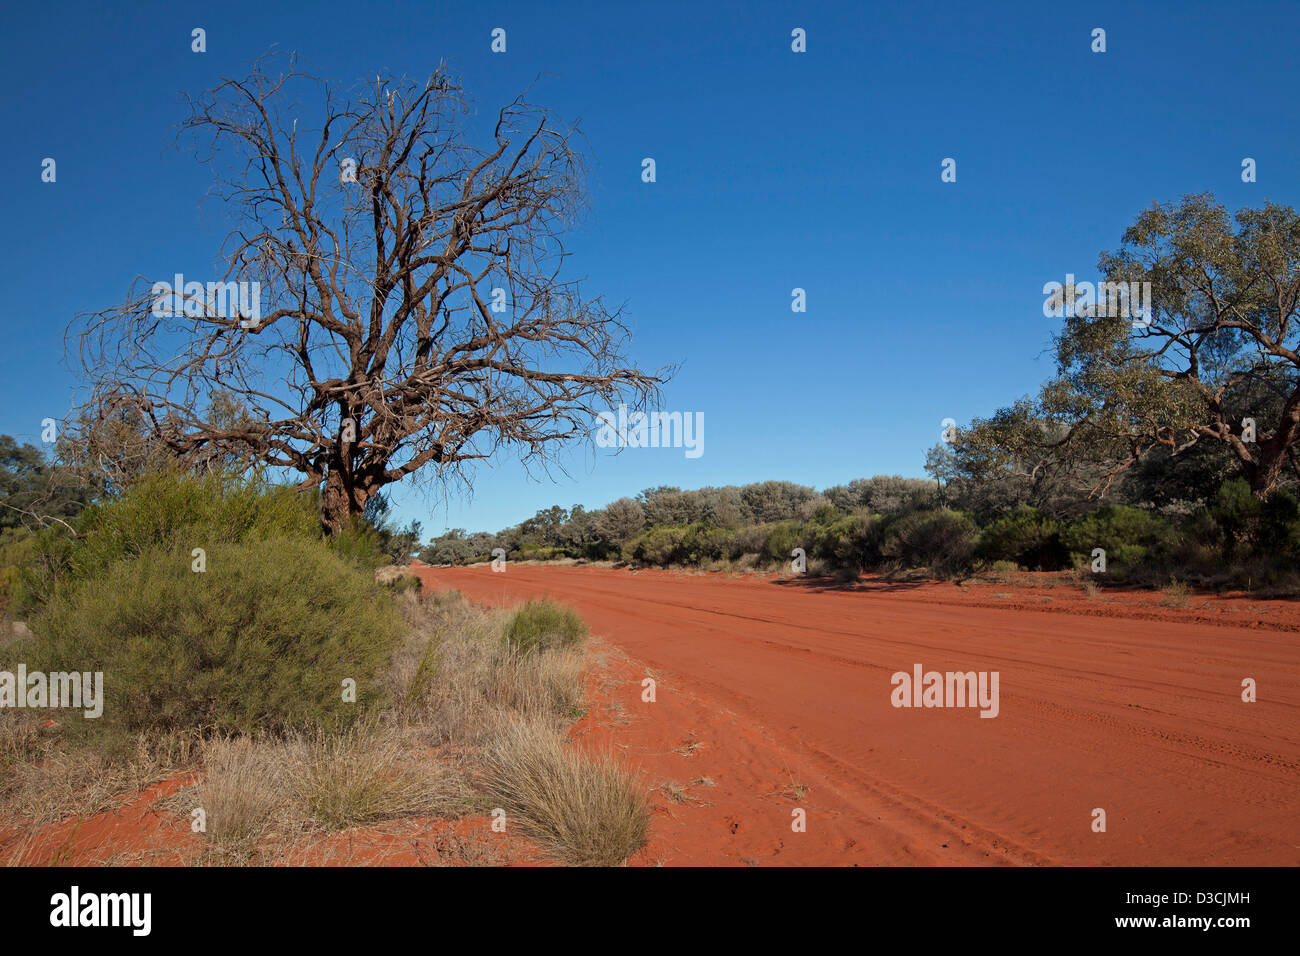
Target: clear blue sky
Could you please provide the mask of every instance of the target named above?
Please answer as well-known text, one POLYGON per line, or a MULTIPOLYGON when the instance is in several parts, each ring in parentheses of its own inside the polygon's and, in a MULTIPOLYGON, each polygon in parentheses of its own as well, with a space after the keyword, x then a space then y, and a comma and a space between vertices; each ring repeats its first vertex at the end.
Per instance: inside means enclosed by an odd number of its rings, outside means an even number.
POLYGON ((445 58, 486 112, 537 81, 531 98, 582 122, 593 160, 591 219, 569 240, 573 269, 614 302, 626 302, 636 330, 633 355, 644 366, 683 362, 662 407, 705 414, 705 455, 693 460, 672 449, 572 454, 566 475, 528 477, 511 461, 479 471, 473 500, 402 488, 394 494, 401 518, 421 518, 427 535, 453 526, 497 530, 554 503, 596 505, 659 483, 690 487, 783 478, 820 487, 882 472, 917 476, 946 416, 963 423, 1033 390, 1051 372, 1050 321, 1042 313, 1044 282, 1095 276, 1096 259, 1148 203, 1209 189, 1232 208, 1270 200, 1300 205, 1300 4, 1289 2, 1050 3, 330 2, 283 4, 262 2, 10 5, 0 65, 5 141, 0 157, 1 432, 38 442, 41 418, 66 415, 74 382, 63 359, 62 332, 72 315, 120 303, 132 278, 209 270, 223 229, 215 212, 198 205, 211 180, 190 155, 167 149, 183 112, 176 93, 207 89, 272 48, 298 51, 315 73, 346 82, 386 70, 424 76, 445 58), (190 53, 190 30, 207 29, 207 53, 190 53), (1258 161, 1258 183, 1241 183, 1242 158, 1258 161), (792 288, 807 289, 808 312, 790 312, 792 288), (57 183, 40 182, 42 158, 57 159, 57 183), (490 31, 507 29, 507 53, 490 52, 490 31), (1107 53, 1090 52, 1092 28, 1107 30, 1107 53), (957 159, 957 183, 939 181, 944 157, 957 159), (790 31, 805 28, 808 52, 791 53, 790 31), (657 159, 657 183, 640 181, 645 156, 657 159))

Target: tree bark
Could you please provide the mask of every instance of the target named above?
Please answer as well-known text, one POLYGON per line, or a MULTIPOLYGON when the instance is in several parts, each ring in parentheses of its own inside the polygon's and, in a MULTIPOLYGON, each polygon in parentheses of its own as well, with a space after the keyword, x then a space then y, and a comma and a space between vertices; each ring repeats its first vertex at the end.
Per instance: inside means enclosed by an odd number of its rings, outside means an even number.
POLYGON ((327 537, 334 537, 345 529, 352 520, 359 518, 364 511, 366 503, 378 490, 371 481, 357 479, 348 462, 341 461, 330 465, 325 477, 321 509, 322 528, 327 537))
POLYGON ((1280 477, 1284 461, 1286 446, 1271 444, 1260 447, 1258 464, 1248 474, 1252 495, 1261 502, 1272 494, 1280 477))

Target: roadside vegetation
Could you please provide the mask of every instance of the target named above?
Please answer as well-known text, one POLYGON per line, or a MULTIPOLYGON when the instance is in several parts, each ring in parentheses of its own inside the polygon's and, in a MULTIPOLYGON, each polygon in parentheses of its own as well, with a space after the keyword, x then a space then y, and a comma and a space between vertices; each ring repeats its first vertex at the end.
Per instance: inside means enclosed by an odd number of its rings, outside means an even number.
POLYGON ((458 818, 503 809, 509 830, 531 835, 544 852, 563 862, 619 864, 645 843, 649 819, 645 798, 634 777, 601 757, 572 752, 565 729, 583 713, 583 647, 588 629, 573 611, 543 600, 499 612, 475 608, 454 591, 419 597, 418 581, 384 555, 385 528, 361 524, 329 539, 323 536, 313 497, 260 481, 162 470, 36 533, 15 529, 5 555, 6 628, 0 639, 0 672, 103 672, 102 717, 86 717, 81 710, 0 710, 0 861, 32 864, 30 837, 49 822, 94 815, 151 783, 193 774, 167 802, 185 825, 200 808, 205 822, 193 863, 262 864, 300 859, 314 840, 351 828, 413 818, 458 818), (515 777, 508 788, 501 774, 505 765, 515 777))
POLYGON ((1144 497, 1143 488, 1155 479, 1146 472, 1138 480, 1122 482, 1096 501, 1030 502, 1007 483, 953 482, 880 476, 822 490, 785 482, 686 491, 659 486, 593 511, 555 507, 498 534, 451 533, 435 539, 418 554, 428 564, 465 564, 488 560, 493 548, 505 548, 509 560, 570 560, 624 563, 638 567, 693 568, 716 571, 791 570, 794 549, 803 549, 809 576, 852 575, 872 571, 892 575, 922 573, 947 579, 1011 571, 1088 571, 1096 584, 1165 588, 1174 576, 1185 586, 1296 592, 1300 574, 1300 511, 1294 489, 1286 481, 1264 501, 1255 498, 1242 478, 1207 475, 1196 498, 1156 501, 1144 497), (1091 574, 1095 548, 1105 550, 1105 573, 1091 574))

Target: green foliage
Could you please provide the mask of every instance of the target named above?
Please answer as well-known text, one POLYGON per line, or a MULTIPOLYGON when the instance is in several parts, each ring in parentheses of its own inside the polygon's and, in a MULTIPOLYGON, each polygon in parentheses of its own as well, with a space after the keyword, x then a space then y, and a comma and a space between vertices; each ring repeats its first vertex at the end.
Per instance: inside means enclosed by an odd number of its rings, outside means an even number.
POLYGON ((1285 490, 1277 490, 1262 503, 1257 534, 1257 548, 1265 554, 1294 559, 1300 556, 1300 504, 1295 496, 1285 490))
POLYGON ((84 507, 88 499, 84 490, 68 470, 51 464, 39 448, 30 444, 20 444, 10 435, 0 435, 0 531, 38 527, 52 519, 71 521, 84 507))
POLYGON ((804 545, 804 532, 801 524, 793 521, 786 521, 775 524, 770 527, 764 551, 767 557, 778 564, 791 561, 791 553, 793 549, 804 545))
POLYGON ((873 515, 864 511, 842 516, 835 508, 827 506, 818 510, 805 530, 808 555, 826 561, 831 567, 857 571, 877 565, 881 558, 881 548, 885 523, 880 515, 873 515))
POLYGON ((1300 556, 1300 507, 1295 496, 1284 489, 1278 489, 1262 501, 1253 494, 1245 479, 1235 478, 1224 482, 1208 508, 1222 543, 1224 557, 1230 560, 1244 558, 1257 554, 1284 563, 1300 556))
POLYGON ((882 556, 897 560, 910 567, 924 567, 943 575, 958 573, 967 568, 974 553, 979 533, 975 523, 968 515, 949 510, 931 510, 912 513, 889 524, 882 550, 882 556))
MULTIPOLYGON (((0 621, 13 616, 35 604, 35 599, 31 594, 31 577, 40 582, 44 577, 42 570, 36 567, 35 562, 38 556, 36 536, 22 527, 0 529, 0 621)), ((64 560, 60 558, 55 568, 63 566, 64 560)))
POLYGON ((1261 513, 1261 502, 1253 496, 1248 483, 1243 478, 1235 478, 1224 482, 1210 507, 1210 512, 1230 541, 1243 540, 1250 535, 1261 513))
POLYGON ((1160 517, 1138 508, 1122 505, 1109 505, 1072 522, 1061 530, 1061 542, 1077 562, 1087 559, 1096 547, 1106 551, 1108 565, 1133 566, 1145 561, 1162 557, 1176 545, 1176 536, 1170 524, 1160 517))
POLYGON ((384 538, 379 530, 363 519, 353 517, 346 520, 342 529, 328 540, 328 547, 342 559, 358 569, 372 572, 381 566, 391 563, 391 559, 384 549, 384 538))
POLYGON ((401 622, 396 608, 369 576, 348 565, 317 541, 270 536, 256 541, 211 544, 206 551, 206 572, 193 572, 188 554, 178 547, 157 547, 99 567, 94 575, 60 590, 30 624, 34 635, 10 650, 30 668, 48 671, 103 671, 106 705, 95 729, 195 729, 245 733, 342 726, 380 700, 379 674, 399 638, 401 622), (343 702, 342 682, 349 677, 357 682, 357 704, 343 702))
POLYGON ((1050 570, 1058 569, 1066 559, 1057 524, 1054 520, 1032 507, 1022 506, 993 521, 981 534, 977 554, 987 561, 1009 561, 1028 568, 1050 570))
POLYGON ((146 477, 121 496, 86 508, 73 524, 79 536, 74 540, 63 526, 48 527, 37 535, 30 554, 17 576, 25 611, 49 601, 59 587, 100 575, 111 565, 163 547, 184 553, 225 543, 261 541, 273 537, 320 538, 320 525, 313 499, 291 488, 218 475, 196 477, 169 470, 146 477))
POLYGON ((736 550, 735 535, 730 529, 713 527, 702 521, 688 526, 652 528, 644 531, 623 548, 625 560, 642 565, 664 567, 674 565, 698 565, 711 560, 720 560, 740 556, 736 550))
POLYGON ((625 547, 624 552, 629 560, 638 564, 662 567, 687 563, 691 553, 690 541, 691 533, 688 527, 656 527, 644 531, 625 547))
POLYGON ((588 634, 587 625, 572 608, 559 605, 549 599, 536 599, 528 602, 515 612, 507 629, 506 638, 520 652, 541 651, 579 644, 588 634))

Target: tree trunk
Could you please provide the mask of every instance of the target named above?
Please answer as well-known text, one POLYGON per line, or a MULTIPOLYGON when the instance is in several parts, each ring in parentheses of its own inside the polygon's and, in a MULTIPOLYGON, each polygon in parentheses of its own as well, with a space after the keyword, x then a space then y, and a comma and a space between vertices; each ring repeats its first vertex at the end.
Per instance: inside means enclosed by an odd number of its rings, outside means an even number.
POLYGON ((1260 501, 1267 499, 1272 493, 1280 477, 1286 452, 1286 446, 1275 443, 1260 446, 1259 461, 1249 476, 1250 485, 1253 496, 1260 501))
POLYGON ((348 464, 342 462, 329 466, 326 475, 321 510, 322 527, 326 536, 333 537, 343 531, 349 524, 363 513, 366 503, 377 490, 369 482, 357 481, 348 464))

